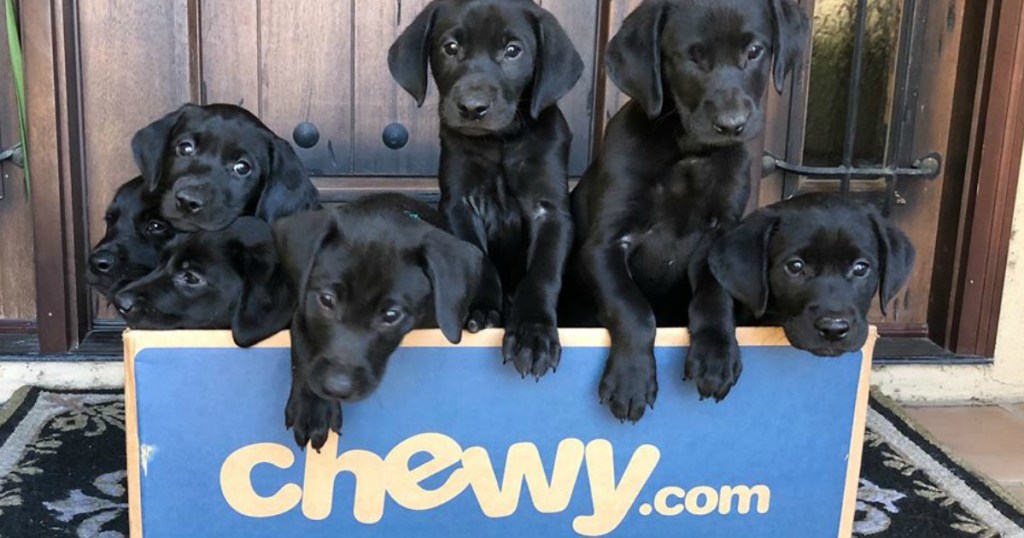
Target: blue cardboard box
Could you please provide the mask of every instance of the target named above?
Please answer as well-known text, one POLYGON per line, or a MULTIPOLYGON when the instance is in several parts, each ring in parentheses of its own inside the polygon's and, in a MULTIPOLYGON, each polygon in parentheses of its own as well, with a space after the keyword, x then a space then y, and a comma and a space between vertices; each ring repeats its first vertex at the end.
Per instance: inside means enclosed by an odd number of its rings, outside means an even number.
POLYGON ((874 330, 862 352, 822 359, 790 347, 780 328, 743 328, 738 332, 745 368, 740 382, 723 402, 700 401, 693 384, 680 380, 689 335, 682 329, 660 330, 656 342, 660 391, 657 403, 637 425, 620 423, 598 402, 597 388, 609 342, 605 330, 562 329, 563 357, 557 374, 525 381, 500 359, 501 330, 468 335, 454 347, 436 329, 411 332, 393 357, 381 388, 366 401, 344 406, 343 435, 331 437, 322 451, 300 450, 284 427, 284 408, 290 384, 289 337, 283 332, 251 349, 236 349, 227 331, 126 332, 125 347, 130 514, 133 537, 427 536, 464 537, 585 536, 849 537, 855 508, 874 330))

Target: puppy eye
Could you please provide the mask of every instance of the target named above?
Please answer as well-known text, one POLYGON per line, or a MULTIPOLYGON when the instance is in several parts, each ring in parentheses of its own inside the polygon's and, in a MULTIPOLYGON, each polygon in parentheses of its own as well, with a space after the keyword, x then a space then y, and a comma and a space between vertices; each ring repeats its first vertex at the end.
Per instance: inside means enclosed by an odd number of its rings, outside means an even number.
POLYGON ((448 56, 453 57, 457 55, 459 51, 459 47, 458 43, 454 42, 449 42, 444 44, 442 48, 444 53, 448 56))
POLYGON ((233 165, 233 170, 236 175, 243 177, 248 176, 252 170, 251 164, 244 160, 240 160, 233 165))
POLYGON ((179 282, 191 287, 199 286, 205 283, 205 280, 199 275, 192 271, 186 270, 179 273, 177 276, 179 282))
POLYGON ((152 220, 147 223, 146 230, 147 233, 155 235, 161 235, 165 233, 168 229, 168 225, 162 221, 156 220, 152 220))
POLYGON ((805 268, 805 264, 802 260, 798 259, 793 259, 788 261, 785 266, 786 270, 790 275, 795 276, 802 274, 805 268))
POLYGON ((701 63, 705 60, 706 56, 706 52, 704 46, 699 44, 695 44, 690 46, 687 51, 690 60, 696 63, 701 63))
POLYGON ((177 148, 177 155, 184 157, 189 157, 195 154, 195 146, 192 142, 188 141, 183 141, 178 143, 177 148))
POLYGON ((752 61, 756 61, 762 58, 765 52, 765 48, 759 44, 753 44, 748 47, 747 52, 747 56, 748 60, 752 61))
POLYGON ((110 225, 116 220, 114 215, 109 213, 104 215, 104 220, 105 224, 110 225))
POLYGON ((868 275, 870 271, 870 266, 867 262, 863 261, 859 261, 854 263, 851 269, 851 272, 853 276, 858 278, 862 278, 868 275))
POLYGON ((506 46, 504 53, 506 59, 516 59, 523 53, 523 49, 519 44, 511 43, 506 46))
POLYGON ((318 296, 318 300, 322 307, 326 309, 331 309, 335 308, 336 300, 333 294, 327 293, 320 293, 318 296))
POLYGON ((382 314, 381 318, 381 322, 386 326, 393 326, 399 323, 404 317, 404 313, 396 308, 392 308, 387 310, 382 314))

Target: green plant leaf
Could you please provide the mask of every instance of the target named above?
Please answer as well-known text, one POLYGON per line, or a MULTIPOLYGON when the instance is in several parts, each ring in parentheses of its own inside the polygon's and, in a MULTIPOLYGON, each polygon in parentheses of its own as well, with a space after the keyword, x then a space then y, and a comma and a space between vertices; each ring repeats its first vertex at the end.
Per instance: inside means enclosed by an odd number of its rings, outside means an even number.
POLYGON ((13 82, 14 82, 15 95, 19 118, 19 128, 24 160, 24 182, 26 197, 31 196, 31 189, 29 165, 29 150, 27 136, 27 117, 24 94, 24 84, 23 61, 18 23, 13 0, 5 0, 7 32, 13 82))

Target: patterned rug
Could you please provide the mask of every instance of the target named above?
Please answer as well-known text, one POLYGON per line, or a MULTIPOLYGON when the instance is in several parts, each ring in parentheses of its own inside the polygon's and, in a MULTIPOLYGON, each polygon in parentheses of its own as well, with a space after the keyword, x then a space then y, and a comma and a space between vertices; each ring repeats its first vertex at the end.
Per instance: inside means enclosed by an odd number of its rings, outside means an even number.
MULTIPOLYGON (((124 441, 124 405, 120 391, 58 391, 24 387, 0 408, 0 537, 88 537, 113 538, 128 535, 124 441)), ((1008 495, 962 466, 911 426, 899 409, 883 397, 871 398, 855 533, 857 537, 887 538, 1024 537, 1024 512, 1008 495)))

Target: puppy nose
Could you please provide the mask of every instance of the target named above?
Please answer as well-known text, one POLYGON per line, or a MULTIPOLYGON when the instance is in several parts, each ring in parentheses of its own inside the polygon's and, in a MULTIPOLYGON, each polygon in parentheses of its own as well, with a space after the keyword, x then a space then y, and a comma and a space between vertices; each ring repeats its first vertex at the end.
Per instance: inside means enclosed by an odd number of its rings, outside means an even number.
POLYGON ((844 339, 848 335, 850 328, 850 321, 840 318, 822 317, 815 320, 815 326, 821 336, 831 341, 836 341, 844 339))
POLYGON ((94 273, 105 274, 111 271, 115 265, 116 259, 115 255, 111 252, 107 251, 99 251, 92 254, 89 259, 89 263, 90 267, 94 273))
POLYGON ((136 299, 134 295, 126 293, 120 293, 115 296, 114 301, 117 310, 124 316, 133 310, 136 299))
POLYGON ((488 112, 491 104, 489 100, 481 97, 468 97, 462 99, 457 105, 461 116, 466 119, 471 120, 478 120, 484 117, 488 112))
POLYGON ((737 111, 718 115, 712 122, 715 130, 718 134, 726 136, 737 136, 743 133, 750 117, 746 112, 737 111))
POLYGON ((354 387, 354 382, 351 376, 344 374, 335 374, 327 377, 324 381, 324 390, 329 394, 340 399, 345 399, 352 395, 354 387))
POLYGON ((202 196, 195 192, 187 189, 182 189, 175 193, 176 202, 176 206, 178 210, 186 213, 193 214, 201 210, 205 204, 205 201, 202 196))

